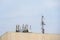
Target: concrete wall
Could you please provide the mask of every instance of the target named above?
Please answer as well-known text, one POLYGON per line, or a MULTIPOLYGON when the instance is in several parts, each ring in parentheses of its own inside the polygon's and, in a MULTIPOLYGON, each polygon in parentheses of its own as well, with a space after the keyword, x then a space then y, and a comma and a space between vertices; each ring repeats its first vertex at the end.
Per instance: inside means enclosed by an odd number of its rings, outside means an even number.
POLYGON ((1 37, 0 35, 0 40, 7 40, 8 34, 9 33, 7 33, 3 34, 1 37))
POLYGON ((1 36, 0 39, 1 40, 1 36))
POLYGON ((17 32, 19 33, 13 32, 9 32, 5 33, 4 35, 2 35, 0 39, 3 40, 60 40, 60 34, 45 34, 33 33, 23 33, 17 32))

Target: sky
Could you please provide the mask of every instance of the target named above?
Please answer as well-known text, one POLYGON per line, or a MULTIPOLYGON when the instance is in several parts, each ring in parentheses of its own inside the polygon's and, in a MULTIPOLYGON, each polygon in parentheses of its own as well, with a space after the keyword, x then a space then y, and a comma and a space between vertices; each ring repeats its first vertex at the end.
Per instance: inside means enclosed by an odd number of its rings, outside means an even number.
POLYGON ((31 28, 32 32, 38 33, 41 33, 41 18, 42 14, 44 17, 44 21, 46 25, 44 26, 45 30, 45 33, 52 34, 60 34, 60 18, 59 20, 60 14, 60 0, 0 0, 0 35, 4 34, 6 32, 15 32, 16 28, 16 24, 19 24, 21 28, 22 24, 27 24, 32 26, 32 30, 31 28))

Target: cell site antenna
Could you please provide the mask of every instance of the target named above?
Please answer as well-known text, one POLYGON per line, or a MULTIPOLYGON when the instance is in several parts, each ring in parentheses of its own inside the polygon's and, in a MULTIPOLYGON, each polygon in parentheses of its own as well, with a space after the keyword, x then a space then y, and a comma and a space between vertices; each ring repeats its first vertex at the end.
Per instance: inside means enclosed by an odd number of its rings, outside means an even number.
POLYGON ((23 24, 22 28, 22 32, 29 32, 28 29, 28 25, 27 24, 25 25, 23 24))
POLYGON ((41 20, 42 30, 42 34, 46 33, 45 32, 44 26, 45 24, 43 18, 44 20, 44 16, 43 15, 41 20))
POLYGON ((19 32, 19 25, 16 25, 16 32, 19 32))
POLYGON ((31 30, 31 24, 30 26, 29 30, 30 28, 29 32, 33 32, 31 30))

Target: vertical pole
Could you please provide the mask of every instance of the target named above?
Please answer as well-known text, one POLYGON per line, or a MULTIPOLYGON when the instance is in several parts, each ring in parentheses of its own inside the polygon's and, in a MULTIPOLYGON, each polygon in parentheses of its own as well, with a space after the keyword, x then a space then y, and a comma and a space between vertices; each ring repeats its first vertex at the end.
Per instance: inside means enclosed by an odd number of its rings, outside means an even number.
POLYGON ((42 19, 42 34, 46 33, 45 32, 44 27, 45 23, 44 25, 44 19, 43 21, 44 16, 43 15, 41 21, 42 19))
MULTIPOLYGON (((42 34, 46 33, 45 32, 44 26, 45 24, 43 18, 44 20, 44 16, 43 15, 41 21, 42 19, 42 34)), ((42 36, 42 40, 45 40, 45 36, 43 34, 42 36)))

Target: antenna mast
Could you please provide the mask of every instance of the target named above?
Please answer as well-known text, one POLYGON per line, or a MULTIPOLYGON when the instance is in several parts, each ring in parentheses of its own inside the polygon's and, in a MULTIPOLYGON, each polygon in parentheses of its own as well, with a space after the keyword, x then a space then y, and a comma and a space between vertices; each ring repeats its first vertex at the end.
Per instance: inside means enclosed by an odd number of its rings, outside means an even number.
POLYGON ((44 16, 43 15, 41 20, 42 20, 41 26, 42 24, 42 34, 46 33, 45 32, 44 26, 45 24, 43 18, 44 20, 44 16))

